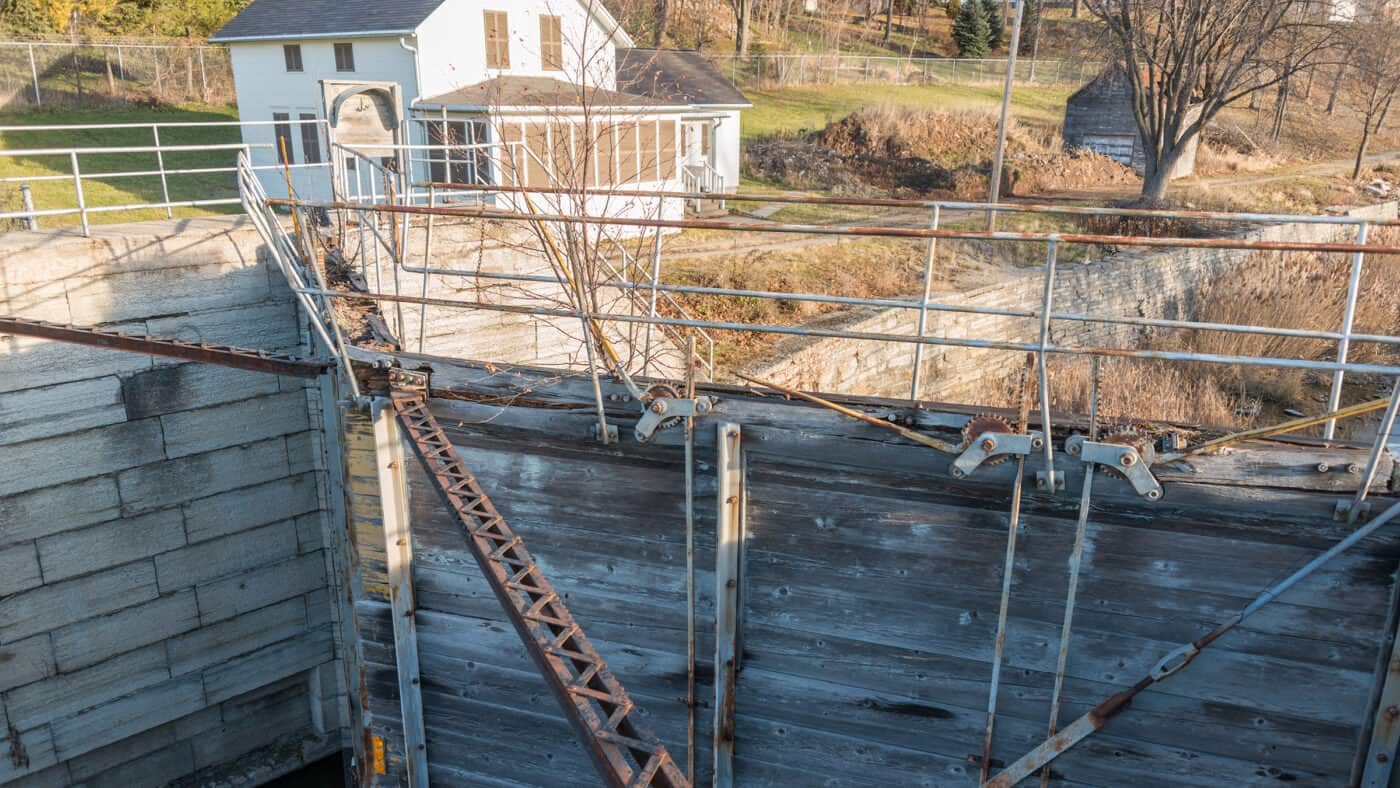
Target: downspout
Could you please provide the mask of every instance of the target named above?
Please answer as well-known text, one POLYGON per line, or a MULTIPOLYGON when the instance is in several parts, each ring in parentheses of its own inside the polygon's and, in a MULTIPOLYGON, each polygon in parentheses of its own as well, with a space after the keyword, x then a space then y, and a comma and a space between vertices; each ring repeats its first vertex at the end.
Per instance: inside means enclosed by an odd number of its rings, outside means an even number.
MULTIPOLYGON (((411 122, 410 118, 423 92, 422 84, 420 50, 416 45, 409 45, 407 36, 400 36, 399 41, 400 47, 412 55, 414 67, 414 94, 408 103, 402 123, 403 132, 398 144, 405 145, 412 144, 411 122)), ((401 170, 405 182, 411 192, 412 176, 410 171, 412 164, 412 151, 404 150, 399 152, 401 157, 401 170)), ((414 37, 416 42, 416 33, 414 37)))

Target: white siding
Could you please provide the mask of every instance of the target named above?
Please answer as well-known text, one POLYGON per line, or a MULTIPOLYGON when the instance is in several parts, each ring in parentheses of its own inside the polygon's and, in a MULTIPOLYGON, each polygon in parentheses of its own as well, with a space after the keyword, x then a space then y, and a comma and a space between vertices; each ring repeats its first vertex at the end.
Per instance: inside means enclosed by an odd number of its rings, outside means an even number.
POLYGON ((741 112, 737 110, 726 112, 715 129, 714 138, 713 165, 724 180, 726 190, 733 191, 738 190, 740 181, 740 168, 742 151, 741 142, 741 112))
POLYGON ((452 0, 439 7, 419 29, 417 39, 421 53, 422 97, 431 98, 499 75, 546 76, 611 89, 615 86, 615 46, 608 34, 590 15, 585 5, 575 0, 452 0), (486 69, 483 13, 486 9, 508 13, 510 36, 510 69, 486 69), (540 62, 540 15, 560 16, 562 21, 564 72, 545 71, 540 62))
MULTIPOLYGON (((347 38, 340 41, 354 44, 355 72, 337 72, 333 45, 339 40, 319 39, 315 40, 235 43, 230 47, 241 121, 271 121, 275 112, 288 112, 294 119, 304 112, 325 119, 325 109, 322 105, 321 80, 343 81, 394 82, 401 85, 406 103, 417 94, 414 55, 401 47, 398 38, 347 38), (299 44, 302 50, 303 72, 287 72, 283 51, 283 44, 299 44)), ((329 180, 325 169, 293 171, 294 186, 304 194, 329 196, 329 180)), ((270 125, 244 128, 243 141, 249 144, 276 144, 275 130, 270 125)), ((264 186, 273 197, 286 195, 285 178, 279 171, 265 171, 260 174, 264 186)), ((254 151, 254 162, 260 165, 274 165, 277 160, 272 149, 254 151)), ((298 164, 305 161, 299 132, 293 127, 293 157, 298 164)), ((321 152, 323 159, 329 156, 328 146, 323 139, 321 152)))

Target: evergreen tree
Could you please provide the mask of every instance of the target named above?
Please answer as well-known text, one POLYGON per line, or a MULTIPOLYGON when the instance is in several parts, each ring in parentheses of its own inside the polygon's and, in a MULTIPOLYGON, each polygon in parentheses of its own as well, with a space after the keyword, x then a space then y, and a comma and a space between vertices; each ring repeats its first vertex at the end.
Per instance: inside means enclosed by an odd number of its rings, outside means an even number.
POLYGON ((1005 20, 1002 13, 1002 8, 1000 0, 981 0, 982 9, 988 25, 989 30, 987 44, 989 50, 1003 46, 1006 32, 1005 27, 1005 20))
POLYGON ((989 29, 987 17, 982 4, 976 0, 968 0, 961 5, 958 17, 954 21, 952 28, 952 36, 958 48, 960 56, 966 58, 981 58, 986 56, 989 48, 989 29))
POLYGON ((1018 54, 1029 56, 1034 52, 1037 38, 1039 33, 1042 0, 1020 0, 1026 3, 1022 24, 1019 50, 1018 54))

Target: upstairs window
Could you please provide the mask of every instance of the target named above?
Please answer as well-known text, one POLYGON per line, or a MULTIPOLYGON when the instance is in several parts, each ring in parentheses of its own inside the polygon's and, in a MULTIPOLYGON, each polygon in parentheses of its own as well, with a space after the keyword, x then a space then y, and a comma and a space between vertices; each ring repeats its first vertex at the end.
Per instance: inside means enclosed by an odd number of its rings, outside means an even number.
POLYGON ((562 25, 560 16, 542 15, 540 19, 540 42, 541 64, 543 70, 563 71, 562 25))
POLYGON ((352 43, 335 43, 334 50, 336 69, 339 72, 355 72, 355 67, 354 52, 352 43))
POLYGON ((284 59, 287 72, 303 72, 304 70, 302 55, 302 50, 300 45, 290 44, 292 45, 284 45, 284 59))
POLYGON ((510 69, 508 19, 506 11, 484 11, 484 18, 486 64, 489 69, 510 69))

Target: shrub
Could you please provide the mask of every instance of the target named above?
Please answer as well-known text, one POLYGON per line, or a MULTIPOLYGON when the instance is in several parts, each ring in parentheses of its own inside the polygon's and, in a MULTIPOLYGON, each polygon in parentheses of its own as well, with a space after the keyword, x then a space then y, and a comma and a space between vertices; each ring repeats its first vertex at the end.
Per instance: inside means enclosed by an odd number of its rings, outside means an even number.
POLYGON ((961 6, 959 13, 952 26, 952 36, 958 48, 960 56, 966 58, 978 58, 985 57, 989 49, 989 30, 988 21, 982 4, 976 0, 969 0, 961 6))

